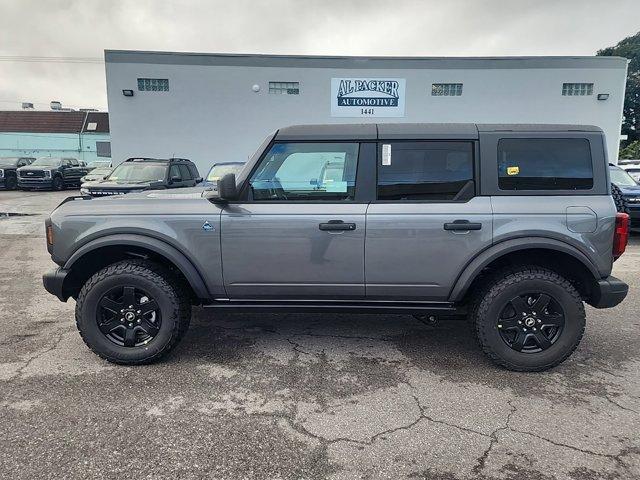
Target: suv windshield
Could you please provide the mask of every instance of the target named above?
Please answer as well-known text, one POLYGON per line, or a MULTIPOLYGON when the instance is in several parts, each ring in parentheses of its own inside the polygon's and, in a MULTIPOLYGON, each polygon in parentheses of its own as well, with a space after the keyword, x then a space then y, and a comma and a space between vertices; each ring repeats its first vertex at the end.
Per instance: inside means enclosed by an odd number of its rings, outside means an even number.
POLYGON ((241 169, 244 164, 238 163, 230 163, 226 164, 217 164, 212 167, 207 177, 206 181, 216 181, 225 175, 229 173, 237 173, 241 169))
POLYGON ((42 157, 34 161, 31 165, 36 166, 59 166, 62 159, 58 158, 42 157))
POLYGON ((163 181, 166 175, 167 165, 143 163, 131 162, 127 162, 116 167, 107 179, 113 181, 126 183, 127 182, 144 182, 163 181))
POLYGON ((617 167, 610 167, 610 175, 612 183, 618 186, 634 186, 638 185, 636 181, 624 170, 617 167))

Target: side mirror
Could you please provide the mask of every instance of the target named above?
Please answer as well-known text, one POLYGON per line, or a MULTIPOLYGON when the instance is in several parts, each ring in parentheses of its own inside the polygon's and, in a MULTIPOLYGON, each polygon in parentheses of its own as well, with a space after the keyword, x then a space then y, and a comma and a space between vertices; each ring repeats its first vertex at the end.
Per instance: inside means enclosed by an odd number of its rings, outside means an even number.
POLYGON ((181 182, 182 180, 183 179, 179 176, 172 176, 170 180, 171 183, 181 182))
POLYGON ((203 180, 203 178, 201 177, 197 177, 196 179, 196 183, 201 183, 203 180))
POLYGON ((222 200, 236 200, 238 193, 236 185, 236 179, 234 173, 228 173, 218 180, 217 186, 218 192, 218 197, 222 200))

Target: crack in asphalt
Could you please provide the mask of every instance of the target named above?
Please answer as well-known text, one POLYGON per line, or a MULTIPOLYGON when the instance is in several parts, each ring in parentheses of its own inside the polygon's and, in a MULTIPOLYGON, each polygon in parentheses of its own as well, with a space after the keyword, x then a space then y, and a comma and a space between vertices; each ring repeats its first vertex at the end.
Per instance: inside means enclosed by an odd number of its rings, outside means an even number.
POLYGON ((20 377, 26 368, 28 368, 32 362, 36 360, 42 356, 54 350, 58 347, 62 340, 66 332, 61 332, 58 336, 52 345, 49 347, 36 353, 27 359, 24 364, 16 370, 15 374, 8 379, 9 381, 14 380, 20 377))
POLYGON ((475 475, 480 475, 486 464, 486 462, 493 448, 498 442, 498 433, 505 430, 512 430, 510 426, 510 422, 512 417, 517 410, 517 407, 514 406, 511 400, 509 400, 508 403, 511 408, 504 425, 493 430, 489 436, 490 442, 486 450, 476 460, 476 464, 472 470, 475 475))
POLYGON ((630 408, 624 406, 615 401, 611 398, 610 399, 610 395, 604 395, 604 397, 607 401, 621 409, 635 414, 640 414, 637 411, 630 408))

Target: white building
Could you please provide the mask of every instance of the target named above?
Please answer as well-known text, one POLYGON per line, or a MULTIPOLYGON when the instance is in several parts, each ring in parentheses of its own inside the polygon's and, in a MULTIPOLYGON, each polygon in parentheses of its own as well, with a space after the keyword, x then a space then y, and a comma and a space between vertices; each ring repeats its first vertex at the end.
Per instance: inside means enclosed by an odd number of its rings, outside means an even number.
POLYGON ((105 51, 106 77, 112 141, 112 158, 116 163, 132 156, 185 157, 194 160, 204 176, 212 163, 222 161, 245 161, 267 134, 282 126, 297 124, 356 122, 432 122, 592 124, 601 127, 606 133, 610 161, 617 161, 627 63, 626 59, 618 57, 522 57, 454 58, 337 57, 179 53, 130 51, 105 51))

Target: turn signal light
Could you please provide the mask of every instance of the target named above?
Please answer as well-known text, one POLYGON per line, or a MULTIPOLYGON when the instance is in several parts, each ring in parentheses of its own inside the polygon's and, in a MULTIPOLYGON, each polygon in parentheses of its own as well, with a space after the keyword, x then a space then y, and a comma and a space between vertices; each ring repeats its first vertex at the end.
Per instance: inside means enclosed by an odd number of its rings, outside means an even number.
POLYGON ((53 246, 54 242, 54 238, 53 229, 52 225, 47 225, 46 228, 46 237, 47 243, 49 246, 53 246))
POLYGON ((629 234, 629 215, 626 213, 617 213, 616 216, 615 228, 613 242, 613 255, 614 259, 619 258, 625 251, 628 242, 629 234))

